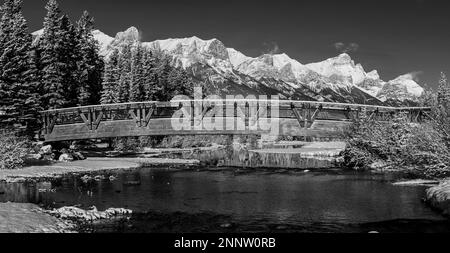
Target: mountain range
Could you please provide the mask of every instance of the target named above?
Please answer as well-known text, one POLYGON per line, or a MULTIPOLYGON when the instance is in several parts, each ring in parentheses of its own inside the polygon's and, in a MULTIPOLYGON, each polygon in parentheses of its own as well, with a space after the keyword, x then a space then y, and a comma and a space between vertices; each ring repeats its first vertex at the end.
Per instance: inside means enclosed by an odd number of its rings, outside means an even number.
MULTIPOLYGON (((186 69, 195 79, 203 81, 218 95, 236 94, 273 95, 280 95, 280 99, 288 99, 333 102, 387 105, 414 104, 423 92, 423 88, 414 80, 414 76, 410 74, 402 75, 390 81, 383 81, 376 70, 366 72, 361 64, 356 64, 348 54, 341 54, 335 57, 316 63, 303 64, 285 54, 264 54, 258 57, 249 57, 235 49, 226 47, 219 39, 204 40, 197 37, 159 40, 151 42, 140 42, 140 35, 137 28, 132 27, 123 32, 119 32, 114 38, 98 30, 93 31, 93 35, 100 45, 100 54, 105 57, 109 56, 114 49, 119 47, 125 43, 138 44, 155 52, 163 53, 172 59, 171 63, 174 67, 186 69)), ((36 36, 42 35, 42 29, 32 34, 36 36)))

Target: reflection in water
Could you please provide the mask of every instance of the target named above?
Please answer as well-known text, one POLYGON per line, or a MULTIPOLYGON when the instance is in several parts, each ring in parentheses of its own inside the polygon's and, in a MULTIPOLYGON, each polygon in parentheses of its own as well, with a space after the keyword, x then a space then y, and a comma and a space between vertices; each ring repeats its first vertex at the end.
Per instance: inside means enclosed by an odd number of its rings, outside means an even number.
POLYGON ((110 207, 122 207, 129 208, 136 212, 148 212, 171 213, 180 212, 188 214, 211 213, 229 216, 236 220, 245 221, 253 226, 264 223, 285 224, 291 226, 323 226, 323 224, 355 224, 407 219, 415 220, 441 221, 445 219, 421 203, 424 192, 424 187, 398 187, 386 182, 392 179, 384 176, 347 172, 310 173, 296 172, 274 173, 262 170, 180 171, 171 171, 164 169, 142 169, 136 171, 120 172, 114 175, 118 179, 110 182, 108 174, 103 180, 84 182, 77 176, 69 176, 50 183, 18 183, 12 184, 0 183, 0 192, 5 192, 0 197, 0 201, 29 202, 41 204, 48 207, 57 207, 80 204, 84 209, 94 205, 101 211, 110 207))
POLYGON ((278 151, 264 152, 257 149, 253 150, 246 147, 229 147, 225 148, 206 150, 181 151, 178 153, 165 154, 164 156, 171 158, 196 159, 205 164, 219 165, 225 167, 236 167, 259 168, 272 168, 319 169, 326 169, 338 167, 337 157, 326 156, 316 157, 305 157, 305 155, 299 152, 286 152, 287 149, 278 149, 278 151))

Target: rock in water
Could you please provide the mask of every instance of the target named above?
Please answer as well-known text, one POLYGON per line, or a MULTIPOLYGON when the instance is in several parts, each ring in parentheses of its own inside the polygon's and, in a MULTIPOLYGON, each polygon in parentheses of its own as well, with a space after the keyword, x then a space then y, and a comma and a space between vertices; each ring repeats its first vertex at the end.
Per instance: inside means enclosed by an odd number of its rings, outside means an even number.
POLYGON ((79 179, 81 179, 83 183, 87 183, 93 180, 93 178, 92 177, 88 175, 84 175, 84 176, 79 179))
POLYGON ((123 216, 132 214, 132 210, 121 208, 110 208, 105 211, 98 211, 94 205, 90 210, 85 210, 75 207, 64 207, 57 209, 52 210, 54 211, 49 211, 49 213, 60 217, 64 219, 76 219, 88 221, 92 221, 102 219, 108 219, 112 218, 116 216, 123 216))

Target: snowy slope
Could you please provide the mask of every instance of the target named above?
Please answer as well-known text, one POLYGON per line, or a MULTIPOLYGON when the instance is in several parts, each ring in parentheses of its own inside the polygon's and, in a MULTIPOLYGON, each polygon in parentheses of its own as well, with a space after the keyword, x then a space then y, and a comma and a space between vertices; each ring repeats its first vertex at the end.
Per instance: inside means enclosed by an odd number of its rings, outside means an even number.
POLYGON ((312 63, 307 65, 308 68, 324 76, 329 77, 336 76, 345 77, 347 82, 343 83, 343 85, 350 86, 355 85, 362 82, 366 79, 367 75, 363 68, 360 64, 355 65, 355 63, 348 54, 341 54, 339 56, 325 60, 325 61, 317 63, 312 63))
POLYGON ((251 57, 249 57, 238 51, 232 48, 229 48, 227 49, 230 61, 234 68, 237 68, 241 63, 254 59, 251 57))
POLYGON ((425 90, 413 80, 414 78, 409 74, 399 76, 399 77, 386 83, 377 95, 382 101, 391 100, 397 100, 401 101, 410 100, 414 101, 414 99, 420 96, 425 90))

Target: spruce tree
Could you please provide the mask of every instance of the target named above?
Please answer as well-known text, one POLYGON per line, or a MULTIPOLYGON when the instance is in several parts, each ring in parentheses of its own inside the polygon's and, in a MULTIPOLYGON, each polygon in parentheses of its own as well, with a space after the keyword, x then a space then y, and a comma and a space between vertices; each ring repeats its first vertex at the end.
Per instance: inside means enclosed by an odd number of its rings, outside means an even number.
POLYGON ((48 108, 57 108, 70 107, 79 105, 80 77, 82 74, 78 65, 82 58, 79 48, 79 42, 76 29, 67 15, 62 15, 56 0, 49 0, 46 6, 47 14, 44 20, 44 31, 42 36, 39 41, 38 50, 40 57, 39 65, 42 73, 43 95, 43 103, 48 108))
POLYGON ((433 108, 434 120, 434 125, 442 135, 448 149, 450 149, 450 130, 449 132, 450 126, 450 85, 446 76, 443 72, 440 77, 437 95, 437 105, 433 108))
POLYGON ((101 98, 102 84, 102 76, 104 68, 104 64, 99 54, 99 46, 92 33, 94 24, 94 20, 86 10, 77 23, 77 51, 79 52, 78 73, 79 75, 77 80, 79 84, 78 99, 78 103, 82 105, 87 105, 98 104, 101 98))
POLYGON ((143 58, 144 57, 143 53, 143 49, 141 45, 139 44, 136 48, 131 60, 132 64, 131 74, 130 78, 131 82, 130 87, 130 102, 139 102, 144 100, 145 94, 143 86, 144 81, 143 58))
POLYGON ((106 62, 104 75, 103 80, 103 85, 101 101, 102 104, 110 104, 119 102, 119 98, 118 87, 120 78, 119 59, 119 50, 115 49, 109 58, 110 59, 106 62))
POLYGON ((7 62, 7 51, 6 49, 11 38, 12 29, 13 9, 14 1, 10 0, 6 0, 1 8, 1 12, 2 16, 0 22, 0 88, 0 118, 2 125, 12 124, 16 116, 17 118, 17 111, 14 111, 12 104, 13 97, 12 85, 7 82, 8 77, 5 73, 4 69, 7 62))
POLYGON ((155 99, 155 96, 154 96, 156 88, 158 83, 156 71, 156 60, 151 51, 149 50, 145 50, 143 58, 143 76, 144 74, 143 80, 144 100, 147 101, 151 101, 155 99))
POLYGON ((130 102, 129 101, 130 97, 129 95, 130 91, 131 79, 131 59, 132 55, 131 46, 130 44, 125 44, 122 48, 119 59, 119 65, 121 76, 120 74, 118 89, 119 97, 118 99, 120 103, 130 102))
POLYGON ((60 71, 59 60, 59 53, 61 53, 60 46, 60 38, 57 37, 61 35, 59 32, 61 25, 61 12, 57 3, 56 0, 49 0, 46 6, 47 14, 44 20, 44 33, 39 41, 40 63, 39 63, 42 68, 42 77, 43 91, 42 102, 46 108, 61 108, 66 104, 64 87, 63 86, 63 78, 60 71))
POLYGON ((22 14, 21 8, 22 4, 22 0, 6 0, 2 7, 2 18, 0 24, 0 46, 1 50, 0 59, 0 98, 0 114, 4 114, 1 120, 2 124, 11 125, 15 124, 24 126, 25 133, 30 135, 36 130, 39 107, 38 98, 38 74, 33 55, 32 44, 32 37, 29 33, 27 23, 22 14))
POLYGON ((438 92, 438 103, 441 107, 442 106, 450 112, 450 85, 446 76, 442 71, 441 73, 441 77, 439 81, 438 92))
POLYGON ((170 82, 170 78, 173 68, 171 67, 169 59, 165 56, 162 57, 164 58, 159 59, 157 68, 156 69, 157 80, 157 84, 154 90, 154 94, 155 98, 159 101, 165 101, 170 100, 170 93, 172 89, 172 82, 170 82))
POLYGON ((58 55, 59 73, 62 78, 62 89, 64 100, 63 107, 73 107, 79 105, 78 101, 79 93, 79 78, 81 74, 77 64, 80 60, 80 55, 78 49, 78 42, 76 36, 76 31, 74 26, 67 15, 63 15, 61 18, 60 26, 58 31, 59 45, 57 49, 58 55))

